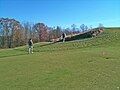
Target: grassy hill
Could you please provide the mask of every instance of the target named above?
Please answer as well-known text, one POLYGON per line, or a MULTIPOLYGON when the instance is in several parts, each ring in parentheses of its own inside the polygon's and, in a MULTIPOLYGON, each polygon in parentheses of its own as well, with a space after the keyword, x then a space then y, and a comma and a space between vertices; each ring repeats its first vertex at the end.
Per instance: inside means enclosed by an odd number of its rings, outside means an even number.
POLYGON ((28 54, 27 51, 27 47, 25 46, 12 49, 0 50, 0 90, 119 90, 120 88, 120 29, 118 28, 106 28, 106 30, 102 34, 97 37, 74 41, 62 43, 61 42, 57 43, 39 43, 34 45, 34 54, 28 54))

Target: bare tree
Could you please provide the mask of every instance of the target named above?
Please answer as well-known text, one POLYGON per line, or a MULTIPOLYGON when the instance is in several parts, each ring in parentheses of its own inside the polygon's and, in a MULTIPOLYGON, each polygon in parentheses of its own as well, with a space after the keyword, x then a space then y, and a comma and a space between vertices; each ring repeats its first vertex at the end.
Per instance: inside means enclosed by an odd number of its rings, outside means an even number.
POLYGON ((71 25, 72 29, 72 33, 75 34, 76 30, 76 25, 74 24, 71 25))
POLYGON ((72 30, 71 32, 70 28, 65 28, 63 32, 67 33, 65 34, 67 35, 71 35, 72 34, 72 30))
POLYGON ((22 35, 23 33, 23 39, 24 43, 28 44, 27 43, 29 38, 31 38, 31 33, 30 35, 32 27, 31 26, 29 22, 27 22, 23 24, 23 28, 22 33, 23 31, 22 35))
POLYGON ((80 29, 83 31, 81 32, 85 32, 85 25, 83 23, 80 27, 80 29))

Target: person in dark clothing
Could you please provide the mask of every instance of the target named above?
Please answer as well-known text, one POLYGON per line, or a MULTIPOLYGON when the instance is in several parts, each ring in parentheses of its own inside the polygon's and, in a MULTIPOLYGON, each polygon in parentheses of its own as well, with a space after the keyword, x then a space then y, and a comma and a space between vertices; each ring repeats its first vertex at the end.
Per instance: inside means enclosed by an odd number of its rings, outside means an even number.
POLYGON ((64 33, 62 33, 62 38, 64 43, 65 41, 66 34, 64 33))
POLYGON ((33 53, 33 42, 31 38, 30 38, 28 42, 29 49, 28 51, 29 55, 31 53, 33 53))

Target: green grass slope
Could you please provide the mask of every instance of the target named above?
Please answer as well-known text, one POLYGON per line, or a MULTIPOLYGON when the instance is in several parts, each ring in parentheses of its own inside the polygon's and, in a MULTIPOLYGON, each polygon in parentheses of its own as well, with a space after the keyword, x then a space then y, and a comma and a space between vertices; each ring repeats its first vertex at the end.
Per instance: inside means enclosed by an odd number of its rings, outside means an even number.
POLYGON ((103 33, 97 37, 92 38, 84 40, 75 41, 62 43, 54 43, 56 44, 49 43, 45 43, 35 44, 34 47, 34 54, 27 54, 27 50, 26 46, 12 49, 4 50, 0 50, 0 90, 119 90, 120 88, 120 29, 106 29, 104 33, 103 33))
MULTIPOLYGON (((61 51, 78 49, 82 49, 90 47, 106 47, 113 46, 111 47, 118 46, 119 46, 120 42, 120 30, 119 28, 111 29, 107 28, 109 29, 107 29, 100 35, 96 37, 92 38, 85 39, 74 41, 67 42, 63 43, 62 42, 54 43, 39 43, 34 45, 34 52, 46 52, 61 51)), ((0 57, 5 57, 14 56, 23 55, 27 54, 27 45, 23 47, 13 48, 15 49, 11 49, 5 50, 7 49, 0 50, 0 57)))

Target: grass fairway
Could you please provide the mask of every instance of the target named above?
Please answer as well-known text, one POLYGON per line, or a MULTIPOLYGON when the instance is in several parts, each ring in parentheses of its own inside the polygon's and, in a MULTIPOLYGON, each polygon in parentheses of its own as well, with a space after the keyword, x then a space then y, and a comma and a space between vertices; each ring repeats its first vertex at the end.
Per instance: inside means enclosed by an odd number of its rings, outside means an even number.
POLYGON ((23 47, 12 49, 4 50, 0 50, 0 90, 120 90, 120 30, 106 30, 104 33, 99 36, 98 37, 82 41, 69 42, 63 43, 58 43, 47 45, 42 45, 36 44, 34 50, 34 54, 27 54, 26 49, 27 48, 23 47))

